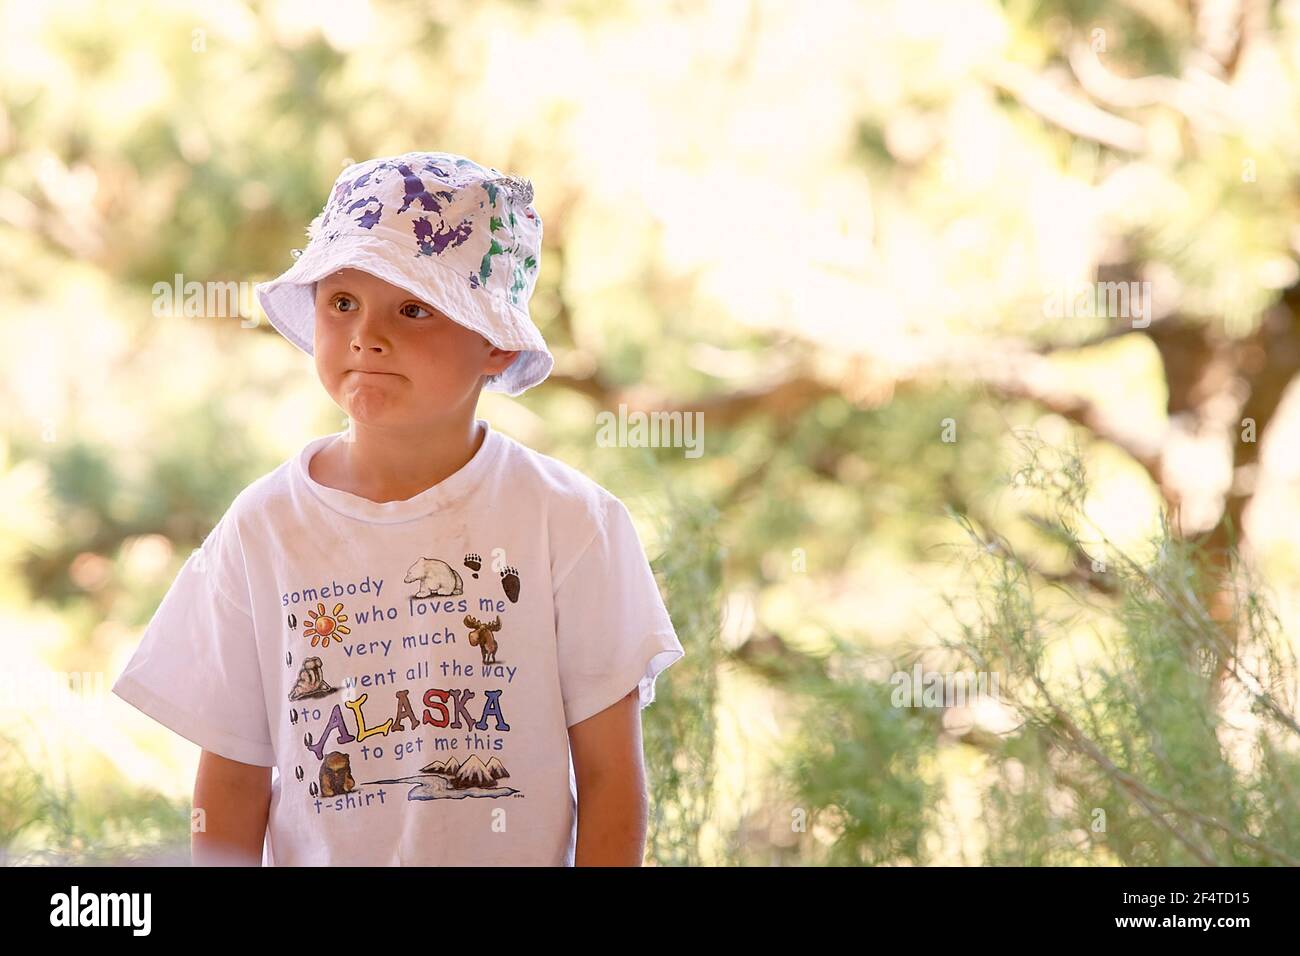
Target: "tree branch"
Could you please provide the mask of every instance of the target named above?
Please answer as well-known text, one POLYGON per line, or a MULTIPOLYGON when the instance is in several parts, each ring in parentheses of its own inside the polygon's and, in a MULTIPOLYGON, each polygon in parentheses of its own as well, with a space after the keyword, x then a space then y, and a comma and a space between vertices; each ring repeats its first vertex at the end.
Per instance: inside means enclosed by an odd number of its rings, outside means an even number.
POLYGON ((1109 113, 1078 96, 1059 88, 1021 64, 1007 62, 996 65, 989 73, 989 81, 1012 95, 1021 105, 1059 127, 1075 135, 1101 144, 1121 152, 1140 154, 1147 152, 1147 138, 1145 129, 1137 124, 1109 113))

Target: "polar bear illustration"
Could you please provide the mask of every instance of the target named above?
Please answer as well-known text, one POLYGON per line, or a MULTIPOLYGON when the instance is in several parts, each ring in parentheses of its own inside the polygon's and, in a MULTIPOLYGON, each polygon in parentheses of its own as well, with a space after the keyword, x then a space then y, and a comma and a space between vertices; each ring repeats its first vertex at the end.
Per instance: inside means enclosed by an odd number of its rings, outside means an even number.
POLYGON ((459 595, 463 593, 461 576, 447 563, 439 559, 420 557, 408 570, 403 582, 408 583, 419 582, 420 586, 413 598, 459 595))

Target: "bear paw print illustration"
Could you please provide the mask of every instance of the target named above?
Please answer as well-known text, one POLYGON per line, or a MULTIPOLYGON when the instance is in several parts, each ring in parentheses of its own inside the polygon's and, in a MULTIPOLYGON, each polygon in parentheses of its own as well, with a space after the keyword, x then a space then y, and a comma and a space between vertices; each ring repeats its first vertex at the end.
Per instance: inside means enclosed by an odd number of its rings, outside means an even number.
POLYGON ((464 565, 472 571, 472 577, 478 579, 478 572, 481 570, 482 564, 480 555, 476 553, 468 553, 464 559, 464 565))
POLYGON ((517 569, 511 566, 507 566, 500 572, 503 591, 512 603, 516 603, 519 597, 521 584, 517 569))

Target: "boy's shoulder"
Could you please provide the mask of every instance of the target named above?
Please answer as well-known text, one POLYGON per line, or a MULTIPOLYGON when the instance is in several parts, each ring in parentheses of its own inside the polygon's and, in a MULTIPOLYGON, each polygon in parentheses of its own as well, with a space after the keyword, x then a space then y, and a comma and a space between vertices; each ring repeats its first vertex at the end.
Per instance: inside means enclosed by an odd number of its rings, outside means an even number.
POLYGON ((514 481, 521 479, 532 480, 550 500, 602 510, 618 500, 614 494, 578 468, 551 455, 539 451, 514 438, 499 434, 507 448, 499 466, 508 471, 514 481))
POLYGON ((267 508, 288 498, 291 493, 292 472, 299 450, 274 467, 249 482, 233 499, 229 511, 240 516, 264 513, 267 508))
POLYGON ((300 448, 287 458, 250 481, 233 498, 214 529, 214 533, 225 529, 226 533, 232 532, 236 540, 242 539, 247 532, 254 528, 265 527, 274 523, 273 518, 290 504, 293 495, 292 484, 295 462, 302 449, 300 448))
POLYGON ((504 470, 505 480, 495 484, 499 493, 513 498, 523 487, 530 490, 529 499, 546 513, 550 536, 563 549, 578 551, 626 513, 628 509, 620 498, 577 467, 503 434, 507 447, 498 466, 504 470))
POLYGON ((531 487, 530 500, 537 502, 545 517, 546 533, 551 551, 553 581, 564 581, 581 558, 595 546, 605 558, 604 571, 610 571, 615 563, 644 560, 630 512, 623 500, 575 466, 509 438, 511 447, 500 466, 509 470, 505 480, 494 485, 502 495, 513 497, 520 487, 531 487))

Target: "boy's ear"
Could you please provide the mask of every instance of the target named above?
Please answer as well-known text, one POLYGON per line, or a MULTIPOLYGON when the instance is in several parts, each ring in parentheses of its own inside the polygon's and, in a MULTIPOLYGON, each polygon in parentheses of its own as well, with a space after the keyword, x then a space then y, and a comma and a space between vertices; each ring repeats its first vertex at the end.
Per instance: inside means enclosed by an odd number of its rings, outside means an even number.
POLYGON ((507 355, 511 357, 511 360, 497 372, 492 374, 484 374, 481 378, 482 383, 485 387, 489 383, 499 380, 502 375, 511 367, 518 358, 520 353, 518 350, 510 351, 500 350, 502 355, 507 355))

